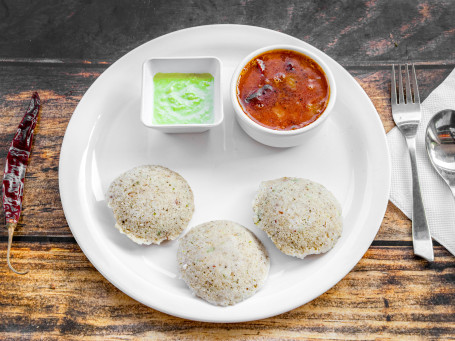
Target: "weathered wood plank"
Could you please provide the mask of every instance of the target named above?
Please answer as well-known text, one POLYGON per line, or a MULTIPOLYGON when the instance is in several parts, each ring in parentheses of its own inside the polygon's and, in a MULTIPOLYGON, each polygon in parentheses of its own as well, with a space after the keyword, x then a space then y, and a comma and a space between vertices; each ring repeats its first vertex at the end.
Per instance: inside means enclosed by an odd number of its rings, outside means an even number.
MULTIPOLYGON (((374 339, 378 337, 394 339, 398 337, 416 338, 421 337, 451 339, 455 334, 455 268, 452 256, 440 246, 435 248, 436 263, 430 264, 422 260, 416 260, 412 253, 412 247, 371 247, 364 257, 346 277, 333 288, 312 302, 284 314, 263 320, 245 323, 226 324, 201 323, 176 318, 151 309, 133 300, 118 290, 100 275, 87 260, 76 244, 69 243, 22 243, 13 250, 14 264, 20 269, 31 268, 29 275, 18 276, 7 270, 6 265, 0 263, 0 306, 2 310, 1 336, 15 338, 26 336, 37 338, 45 332, 46 338, 59 336, 96 338, 122 335, 123 340, 146 336, 167 340, 175 338, 186 340, 196 338, 224 339, 229 338, 300 339, 374 339)), ((4 259, 5 243, 0 243, 0 258, 4 259)))
MULTIPOLYGON (((87 89, 105 68, 103 66, 87 68, 75 65, 64 67, 48 65, 36 65, 31 69, 26 65, 3 65, 0 69, 0 94, 0 168, 3 172, 5 159, 11 140, 20 121, 32 91, 38 90, 43 100, 43 107, 36 130, 33 148, 26 179, 22 217, 16 235, 72 236, 63 214, 58 189, 58 164, 60 149, 66 127, 77 104, 87 89)), ((349 69, 352 74, 369 95, 378 111, 386 131, 390 130, 394 125, 391 119, 389 102, 390 82, 390 70, 382 68, 378 70, 364 69, 349 69)), ((381 228, 380 239, 403 240, 410 240, 408 220, 398 212, 386 217, 381 228)), ((418 71, 421 92, 424 99, 451 71, 446 68, 426 68, 422 66, 418 71)), ((6 236, 6 230, 0 228, 0 236, 6 236)), ((4 213, 0 209, 0 221, 3 221, 4 213)))
POLYGON ((0 58, 21 58, 98 60, 112 62, 132 49, 147 41, 179 29, 208 24, 244 24, 265 27, 286 33, 306 41, 322 50, 343 63, 411 60, 454 64, 455 60, 455 28, 453 22, 455 8, 452 1, 409 0, 399 1, 374 0, 370 1, 305 1, 291 0, 279 5, 273 0, 216 0, 208 2, 179 0, 171 1, 160 0, 135 2, 116 0, 108 2, 88 2, 66 1, 63 7, 59 1, 38 2, 3 0, 0 6, 0 58))
MULTIPOLYGON (((64 68, 46 65, 41 65, 31 68, 26 65, 15 65, 7 66, 3 65, 0 69, 0 121, 0 168, 3 175, 7 151, 33 91, 38 91, 42 100, 42 108, 35 133, 31 157, 27 171, 23 205, 23 211, 17 234, 66 235, 70 235, 60 202, 58 180, 58 166, 60 150, 66 128, 73 112, 84 93, 97 77, 101 74, 105 67, 95 68, 91 67, 87 69, 82 66, 64 68)), ((4 213, 1 209, 0 221, 4 221, 4 213)), ((6 229, 1 229, 0 235, 5 235, 6 229)))

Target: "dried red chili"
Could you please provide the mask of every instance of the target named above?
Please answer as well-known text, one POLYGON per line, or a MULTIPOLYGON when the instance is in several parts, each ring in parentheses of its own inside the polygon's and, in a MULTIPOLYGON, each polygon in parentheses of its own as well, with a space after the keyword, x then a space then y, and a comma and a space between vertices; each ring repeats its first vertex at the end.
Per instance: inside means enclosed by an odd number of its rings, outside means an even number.
POLYGON ((17 274, 25 274, 29 271, 21 272, 14 269, 10 262, 10 251, 12 242, 12 238, 20 216, 22 205, 22 201, 26 169, 31 149, 34 129, 36 125, 40 107, 40 98, 36 91, 32 96, 30 103, 13 139, 7 156, 2 186, 3 192, 3 207, 5 212, 6 226, 8 229, 8 237, 7 262, 10 269, 17 274))

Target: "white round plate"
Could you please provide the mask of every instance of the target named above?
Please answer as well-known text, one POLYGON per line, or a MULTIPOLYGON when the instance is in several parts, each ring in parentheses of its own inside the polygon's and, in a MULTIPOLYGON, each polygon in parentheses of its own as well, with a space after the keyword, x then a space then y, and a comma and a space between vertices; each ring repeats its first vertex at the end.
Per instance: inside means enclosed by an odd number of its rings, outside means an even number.
POLYGON ((169 314, 194 320, 216 322, 236 322, 260 319, 283 313, 313 300, 341 280, 356 264, 367 250, 379 229, 388 201, 390 181, 390 164, 384 130, 378 115, 369 98, 349 73, 324 53, 293 37, 263 28, 235 25, 216 25, 186 29, 157 38, 135 49, 110 66, 91 86, 78 105, 68 126, 61 149, 59 175, 60 192, 64 211, 71 230, 83 252, 102 275, 123 292, 146 305, 169 314), (269 277, 261 290, 250 298, 232 307, 216 307, 194 296, 178 276, 176 257, 178 241, 166 242, 159 246, 139 246, 117 231, 112 213, 106 204, 105 193, 112 180, 126 170, 142 164, 160 164, 178 172, 188 181, 195 195, 195 213, 188 228, 210 220, 225 219, 236 221, 253 231, 266 246, 271 260, 269 277), (247 136, 236 123, 229 96, 229 84, 232 73, 238 62, 253 50, 272 44, 292 44, 310 49, 324 60, 333 71, 339 90, 334 111, 316 138, 298 148, 276 149, 259 144, 247 136), (201 134, 165 134, 146 127, 140 121, 142 63, 149 58, 169 56, 217 56, 223 63, 222 77, 225 119, 222 125, 201 134), (262 231, 253 225, 251 204, 260 181, 291 175, 310 179, 325 185, 342 203, 344 226, 342 237, 330 252, 301 260, 281 254, 262 231))

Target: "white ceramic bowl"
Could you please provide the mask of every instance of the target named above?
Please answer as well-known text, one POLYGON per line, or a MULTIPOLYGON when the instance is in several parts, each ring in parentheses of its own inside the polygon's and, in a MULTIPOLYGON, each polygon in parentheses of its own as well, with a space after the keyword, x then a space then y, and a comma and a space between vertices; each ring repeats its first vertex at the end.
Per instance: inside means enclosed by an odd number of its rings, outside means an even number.
POLYGON ((318 55, 304 48, 288 45, 274 45, 262 48, 255 51, 250 54, 243 59, 238 66, 233 75, 231 83, 231 99, 236 115, 238 123, 249 136, 261 143, 274 147, 291 147, 301 144, 316 133, 332 111, 336 98, 336 85, 332 72, 318 55), (326 108, 320 116, 315 121, 304 127, 293 130, 276 130, 265 127, 253 121, 243 110, 239 103, 237 96, 237 85, 239 77, 244 67, 253 59, 257 56, 268 51, 279 49, 296 51, 309 57, 320 66, 324 72, 328 81, 330 91, 328 103, 326 108))
POLYGON ((141 115, 141 119, 144 125, 168 133, 195 133, 205 131, 222 123, 223 119, 223 104, 221 90, 221 61, 215 57, 173 57, 171 58, 154 58, 145 61, 143 65, 142 96, 141 115), (154 87, 153 78, 155 74, 160 73, 210 73, 214 78, 214 119, 212 123, 200 124, 156 124, 153 122, 154 106, 154 87))

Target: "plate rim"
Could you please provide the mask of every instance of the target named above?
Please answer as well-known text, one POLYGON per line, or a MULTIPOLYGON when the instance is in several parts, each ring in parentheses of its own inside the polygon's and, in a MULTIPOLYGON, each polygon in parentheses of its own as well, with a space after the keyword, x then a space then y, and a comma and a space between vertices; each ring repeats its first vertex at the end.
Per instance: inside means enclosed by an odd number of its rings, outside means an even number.
MULTIPOLYGON (((76 241, 86 257, 96 269, 99 272, 113 285, 128 296, 147 306, 167 314, 181 318, 204 322, 229 323, 252 321, 278 315, 287 312, 310 302, 324 293, 329 290, 346 276, 362 258, 371 245, 378 232, 386 212, 389 200, 391 181, 391 164, 389 148, 386 137, 385 129, 381 129, 382 144, 385 148, 385 158, 387 163, 385 166, 387 187, 384 193, 387 198, 384 202, 380 220, 371 238, 359 252, 361 255, 353 264, 343 268, 342 275, 336 280, 326 285, 310 298, 304 302, 298 301, 298 303, 288 304, 280 309, 276 309, 273 313, 267 312, 265 313, 261 312, 250 318, 245 318, 227 317, 223 319, 200 318, 186 315, 165 307, 153 305, 143 299, 133 291, 127 288, 120 283, 112 281, 106 271, 99 266, 97 266, 91 251, 86 248, 71 225, 75 225, 72 214, 69 209, 68 204, 69 199, 65 191, 66 186, 63 174, 66 167, 62 160, 66 159, 64 154, 68 148, 69 140, 67 133, 71 128, 81 103, 86 95, 103 79, 104 72, 125 59, 135 51, 142 48, 146 45, 155 42, 168 38, 173 35, 184 34, 188 34, 188 32, 202 30, 211 28, 238 29, 246 29, 270 32, 274 34, 282 35, 317 49, 317 48, 296 37, 270 29, 256 26, 232 24, 218 24, 216 25, 206 25, 191 27, 171 32, 146 42, 131 50, 109 66, 95 81, 87 90, 77 105, 67 126, 61 147, 59 158, 59 191, 63 210, 69 227, 76 241)), ((318 49, 327 58, 336 63, 340 70, 348 77, 353 79, 353 84, 365 97, 371 110, 375 111, 374 119, 376 124, 384 128, 378 112, 369 97, 360 85, 345 68, 325 53, 318 49)))

